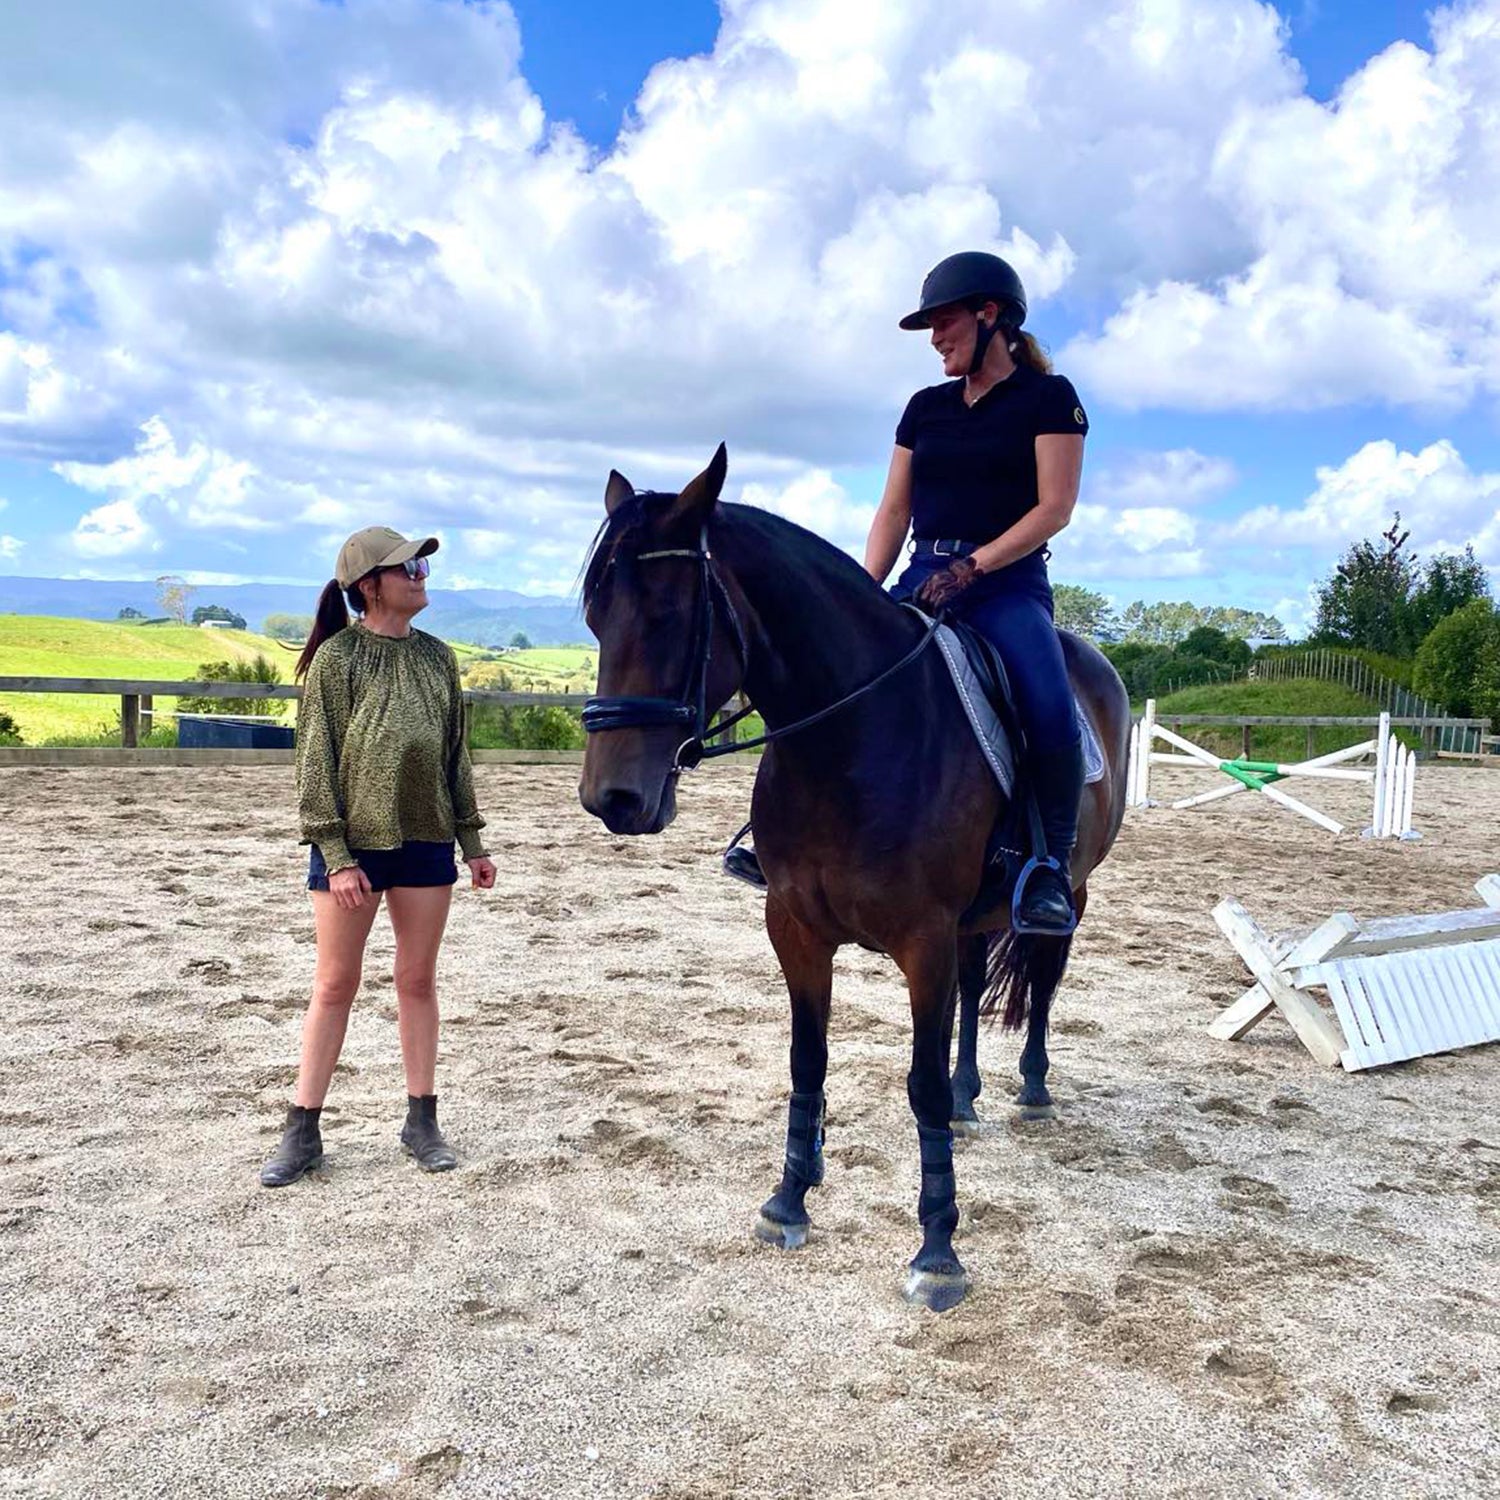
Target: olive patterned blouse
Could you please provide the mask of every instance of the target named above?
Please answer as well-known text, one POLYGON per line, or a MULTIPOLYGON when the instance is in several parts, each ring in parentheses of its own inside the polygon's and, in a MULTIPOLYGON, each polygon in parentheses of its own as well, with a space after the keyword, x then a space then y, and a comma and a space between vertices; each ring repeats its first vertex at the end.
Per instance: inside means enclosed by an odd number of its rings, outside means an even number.
POLYGON ((485 854, 479 832, 485 821, 478 811, 465 733, 461 684, 455 654, 442 640, 417 629, 402 637, 381 636, 357 624, 336 632, 318 648, 306 678, 296 733, 296 770, 302 843, 317 844, 331 873, 357 864, 350 850, 392 850, 408 840, 460 843, 465 860, 485 854))

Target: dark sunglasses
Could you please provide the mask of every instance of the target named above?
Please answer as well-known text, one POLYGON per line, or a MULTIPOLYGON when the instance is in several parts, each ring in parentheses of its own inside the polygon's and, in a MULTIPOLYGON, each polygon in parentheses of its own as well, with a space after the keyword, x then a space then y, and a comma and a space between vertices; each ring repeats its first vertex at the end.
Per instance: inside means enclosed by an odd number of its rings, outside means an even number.
POLYGON ((398 566, 410 580, 414 581, 428 578, 430 571, 430 563, 425 555, 409 559, 398 565, 393 565, 392 572, 398 566))

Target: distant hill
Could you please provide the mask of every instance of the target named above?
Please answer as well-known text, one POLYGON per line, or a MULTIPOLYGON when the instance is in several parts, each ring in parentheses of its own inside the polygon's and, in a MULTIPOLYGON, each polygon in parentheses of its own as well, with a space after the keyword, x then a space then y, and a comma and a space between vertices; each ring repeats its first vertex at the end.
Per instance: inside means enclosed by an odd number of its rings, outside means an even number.
MULTIPOLYGON (((500 589, 432 590, 420 623, 423 628, 446 639, 466 641, 485 646, 506 646, 518 631, 536 645, 587 644, 592 639, 575 603, 557 596, 532 596, 500 589)), ((0 613, 114 621, 127 606, 151 617, 160 614, 154 583, 150 581, 24 578, 0 578, 0 613)), ((318 588, 275 584, 195 585, 190 606, 221 604, 244 618, 256 630, 270 613, 311 614, 316 606, 318 588)))

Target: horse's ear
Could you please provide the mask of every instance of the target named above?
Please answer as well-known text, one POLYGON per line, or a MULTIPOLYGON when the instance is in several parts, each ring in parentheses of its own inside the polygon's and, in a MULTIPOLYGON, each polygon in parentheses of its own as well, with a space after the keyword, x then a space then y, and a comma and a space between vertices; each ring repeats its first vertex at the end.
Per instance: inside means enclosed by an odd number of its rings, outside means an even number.
POLYGON ((634 497, 635 492, 633 486, 617 471, 611 469, 606 486, 605 499, 607 513, 612 514, 625 501, 634 497))
POLYGON ((681 492, 672 510, 672 518, 696 517, 700 522, 705 519, 720 497, 727 473, 727 449, 722 441, 706 469, 692 480, 681 492))

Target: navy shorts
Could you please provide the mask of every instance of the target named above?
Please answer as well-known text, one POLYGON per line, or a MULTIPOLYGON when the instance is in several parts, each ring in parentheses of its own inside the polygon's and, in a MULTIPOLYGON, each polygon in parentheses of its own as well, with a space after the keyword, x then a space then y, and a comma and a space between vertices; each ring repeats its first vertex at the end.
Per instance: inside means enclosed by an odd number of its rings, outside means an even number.
MULTIPOLYGON (((457 877, 453 842, 406 841, 399 848, 387 850, 350 850, 376 892, 395 887, 429 887, 455 884, 457 877)), ((307 886, 309 890, 328 891, 329 883, 326 861, 317 845, 313 843, 310 852, 307 886)))

